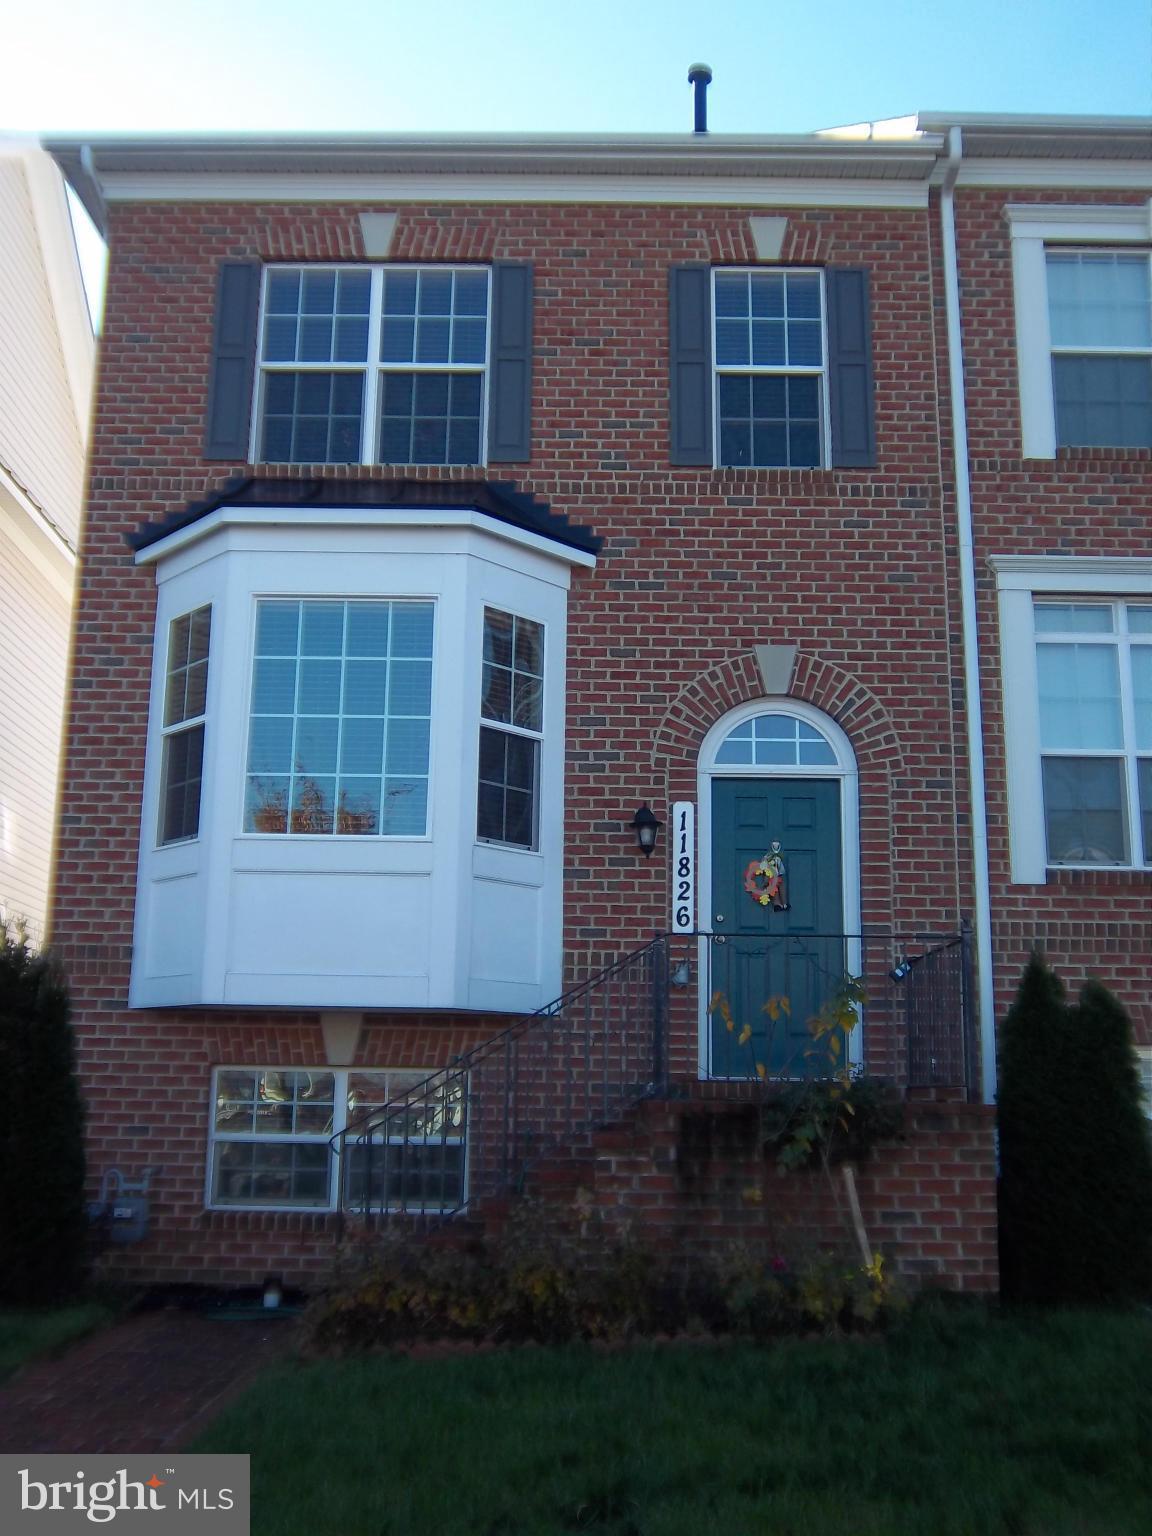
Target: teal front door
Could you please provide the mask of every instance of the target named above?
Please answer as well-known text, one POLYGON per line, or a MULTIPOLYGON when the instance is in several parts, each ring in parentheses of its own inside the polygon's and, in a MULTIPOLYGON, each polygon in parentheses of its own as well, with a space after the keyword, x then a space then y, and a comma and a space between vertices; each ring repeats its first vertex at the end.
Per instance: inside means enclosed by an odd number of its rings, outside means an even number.
POLYGON ((812 1056, 812 1037, 806 1023, 842 983, 846 970, 843 903, 840 782, 813 778, 715 778, 712 783, 712 909, 707 924, 714 936, 707 943, 710 966, 709 999, 724 998, 734 1027, 729 1030, 722 1005, 710 1008, 710 1076, 725 1078, 753 1077, 760 1062, 770 1074, 783 1077, 818 1075, 828 1070, 827 1060, 812 1056), (773 892, 768 876, 752 873, 755 895, 746 890, 749 868, 771 853, 776 842, 783 867, 783 889, 773 892), (750 1040, 740 1043, 745 1024, 751 1028, 750 1040))

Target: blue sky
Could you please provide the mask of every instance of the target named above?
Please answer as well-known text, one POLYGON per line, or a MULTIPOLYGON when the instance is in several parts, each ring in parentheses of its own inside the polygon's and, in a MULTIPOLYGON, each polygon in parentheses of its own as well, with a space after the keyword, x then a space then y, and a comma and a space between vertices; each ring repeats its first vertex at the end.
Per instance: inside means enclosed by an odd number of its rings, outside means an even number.
POLYGON ((310 0, 187 0, 181 5, 148 0, 56 0, 9 23, 8 38, 20 38, 0 104, 0 129, 24 131, 499 131, 676 132, 692 127, 687 65, 699 59, 713 66, 709 124, 716 132, 796 132, 932 108, 971 111, 1152 114, 1152 0, 955 0, 951 5, 920 0, 827 1, 804 8, 754 0, 596 0, 558 6, 545 0, 348 0, 325 6, 310 0))

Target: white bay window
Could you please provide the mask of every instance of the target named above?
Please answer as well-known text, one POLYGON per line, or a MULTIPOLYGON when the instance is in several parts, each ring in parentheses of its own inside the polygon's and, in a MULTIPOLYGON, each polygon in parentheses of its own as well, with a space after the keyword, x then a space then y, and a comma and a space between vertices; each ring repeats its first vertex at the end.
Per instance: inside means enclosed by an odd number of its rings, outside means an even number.
POLYGON ((561 984, 565 646, 567 592, 572 564, 593 565, 595 555, 477 510, 429 507, 273 505, 263 502, 221 506, 149 541, 136 558, 156 566, 158 615, 130 1003, 135 1007, 202 1005, 313 1008, 435 1008, 531 1011, 558 995, 561 984), (198 822, 168 843, 158 833, 167 779, 170 625, 210 607, 213 664, 203 693, 193 688, 204 745, 198 822))

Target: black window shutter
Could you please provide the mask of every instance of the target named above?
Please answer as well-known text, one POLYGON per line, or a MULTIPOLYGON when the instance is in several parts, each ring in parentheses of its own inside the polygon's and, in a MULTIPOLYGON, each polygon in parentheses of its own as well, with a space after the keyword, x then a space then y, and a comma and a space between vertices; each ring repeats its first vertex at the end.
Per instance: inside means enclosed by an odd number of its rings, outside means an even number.
POLYGON ((204 454, 205 458, 247 462, 249 458, 251 403, 256 348, 261 267, 259 262, 229 261, 222 262, 218 274, 215 320, 206 417, 204 454))
POLYGON ((670 460, 673 465, 713 465, 711 307, 711 271, 707 265, 695 264, 670 268, 670 460))
POLYGON ((533 295, 533 270, 530 263, 495 263, 492 269, 492 338, 489 404, 488 463, 527 462, 531 453, 531 398, 533 295))
POLYGON ((825 272, 828 310, 830 411, 833 467, 856 468, 873 467, 876 462, 873 377, 869 301, 869 275, 867 269, 829 267, 825 272))

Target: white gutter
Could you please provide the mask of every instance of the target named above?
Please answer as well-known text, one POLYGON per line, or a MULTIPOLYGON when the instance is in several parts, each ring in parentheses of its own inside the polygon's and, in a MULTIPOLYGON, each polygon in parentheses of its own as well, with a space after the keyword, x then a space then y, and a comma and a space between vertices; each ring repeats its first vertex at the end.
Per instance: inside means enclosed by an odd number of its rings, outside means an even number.
POLYGON ((986 797, 976 601, 974 547, 954 205, 954 190, 963 154, 961 128, 952 125, 948 133, 948 153, 942 187, 941 208, 949 372, 961 583, 963 656, 970 788, 977 968, 977 1009, 980 1038, 982 1099, 988 1105, 995 1101, 997 1085, 995 1016, 986 797))

